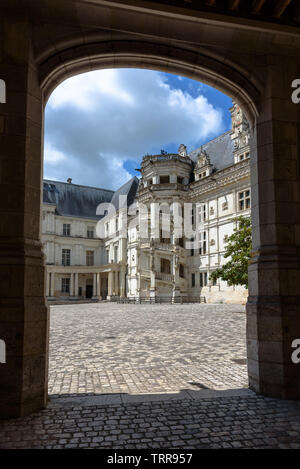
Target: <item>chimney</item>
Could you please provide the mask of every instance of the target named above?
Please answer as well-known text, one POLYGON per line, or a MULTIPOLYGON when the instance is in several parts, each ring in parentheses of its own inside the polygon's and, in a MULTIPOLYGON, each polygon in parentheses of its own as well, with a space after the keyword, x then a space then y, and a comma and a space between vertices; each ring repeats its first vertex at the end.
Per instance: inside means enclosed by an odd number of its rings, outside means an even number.
POLYGON ((72 178, 68 178, 67 181, 68 184, 71 184, 72 182, 72 178))

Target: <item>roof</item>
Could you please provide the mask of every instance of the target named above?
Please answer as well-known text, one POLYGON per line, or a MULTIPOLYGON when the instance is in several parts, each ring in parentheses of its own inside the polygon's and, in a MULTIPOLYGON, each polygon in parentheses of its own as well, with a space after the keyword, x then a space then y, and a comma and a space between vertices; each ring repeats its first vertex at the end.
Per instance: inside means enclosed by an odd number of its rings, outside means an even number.
POLYGON ((231 129, 225 133, 208 142, 200 147, 192 151, 188 156, 196 163, 198 154, 201 150, 205 150, 207 154, 210 159, 211 164, 215 167, 216 170, 220 170, 232 165, 234 163, 233 150, 233 142, 231 138, 231 129))
POLYGON ((114 191, 98 188, 48 180, 43 180, 43 203, 56 205, 56 212, 58 215, 80 217, 94 219, 98 219, 102 217, 96 215, 96 210, 98 205, 103 202, 110 202, 114 194, 114 191))
POLYGON ((135 176, 132 178, 115 192, 111 200, 111 202, 115 207, 118 211, 119 208, 127 207, 132 204, 135 198, 139 183, 139 179, 135 176), (120 200, 118 196, 125 196, 128 198, 126 199, 120 200), (126 204, 125 206, 125 202, 126 200, 126 204))

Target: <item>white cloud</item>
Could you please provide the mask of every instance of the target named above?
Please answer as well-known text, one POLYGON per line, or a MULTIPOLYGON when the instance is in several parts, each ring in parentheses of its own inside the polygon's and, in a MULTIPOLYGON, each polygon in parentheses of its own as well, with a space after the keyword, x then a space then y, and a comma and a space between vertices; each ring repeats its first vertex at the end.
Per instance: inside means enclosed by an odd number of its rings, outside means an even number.
POLYGON ((54 164, 55 165, 58 163, 62 163, 63 160, 66 160, 66 156, 60 151, 54 148, 50 142, 46 141, 44 151, 44 161, 50 165, 54 164))
POLYGON ((91 72, 68 79, 54 91, 47 104, 45 128, 45 177, 65 180, 69 177, 73 177, 73 182, 107 188, 116 188, 131 177, 123 166, 125 160, 140 160, 144 154, 158 151, 172 143, 179 144, 184 143, 192 149, 199 144, 200 140, 211 138, 224 130, 221 110, 214 108, 200 93, 195 99, 186 90, 170 88, 162 73, 153 71, 128 69, 115 69, 91 72))

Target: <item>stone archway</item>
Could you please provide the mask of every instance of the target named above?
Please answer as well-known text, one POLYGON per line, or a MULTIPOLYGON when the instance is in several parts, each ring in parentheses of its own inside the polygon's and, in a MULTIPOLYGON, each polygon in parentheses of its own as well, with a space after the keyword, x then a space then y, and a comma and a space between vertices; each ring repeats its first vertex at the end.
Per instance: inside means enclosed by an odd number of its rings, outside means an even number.
POLYGON ((191 35, 202 31, 198 23, 182 18, 176 20, 182 29, 172 31, 170 18, 162 18, 159 31, 152 16, 146 25, 138 22, 138 13, 131 11, 131 24, 125 14, 116 19, 113 27, 108 28, 104 18, 101 32, 72 16, 72 8, 65 19, 48 23, 48 34, 53 33, 50 40, 45 40, 45 33, 38 23, 40 12, 33 12, 31 20, 12 15, 2 16, 0 73, 7 86, 7 102, 0 110, 2 190, 0 201, 1 220, 0 243, 0 325, 1 337, 6 343, 7 363, 0 368, 0 417, 20 416, 45 407, 47 398, 48 334, 48 313, 45 301, 44 262, 40 240, 40 211, 42 168, 43 106, 50 92, 63 80, 77 73, 97 68, 118 67, 150 68, 175 73, 206 82, 233 97, 243 108, 253 128, 251 171, 252 185, 253 257, 250 269, 249 298, 247 308, 247 337, 250 386, 256 391, 269 396, 284 398, 300 398, 300 369, 290 360, 292 340, 300 337, 300 297, 299 293, 300 269, 299 123, 297 108, 290 99, 290 84, 300 73, 300 47, 291 49, 288 41, 281 41, 279 46, 273 47, 273 36, 266 32, 265 36, 268 52, 261 51, 254 29, 240 30, 240 44, 232 43, 236 56, 228 48, 231 42, 227 38, 235 33, 230 25, 212 25, 205 38, 207 47, 191 41, 191 35), (249 51, 247 42, 252 41, 253 53, 249 51), (137 33, 138 29, 143 31, 143 41, 137 33), (258 63, 257 70, 253 70, 254 63, 258 63))

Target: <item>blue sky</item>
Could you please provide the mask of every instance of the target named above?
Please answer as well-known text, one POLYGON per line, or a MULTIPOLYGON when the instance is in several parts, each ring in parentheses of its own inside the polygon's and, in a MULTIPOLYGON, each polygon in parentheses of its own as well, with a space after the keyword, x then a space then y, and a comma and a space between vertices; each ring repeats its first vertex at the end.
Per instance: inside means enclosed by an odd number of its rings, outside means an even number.
POLYGON ((168 152, 176 152, 180 143, 184 143, 190 151, 218 135, 230 129, 231 123, 228 108, 233 104, 230 98, 211 87, 186 78, 155 71, 128 69, 115 69, 91 72, 70 78, 57 87, 52 94, 46 106, 45 123, 45 151, 44 178, 65 181, 68 177, 72 177, 73 183, 112 189, 117 189, 133 175, 140 176, 134 169, 139 167, 143 155, 159 153, 163 149, 168 152))

